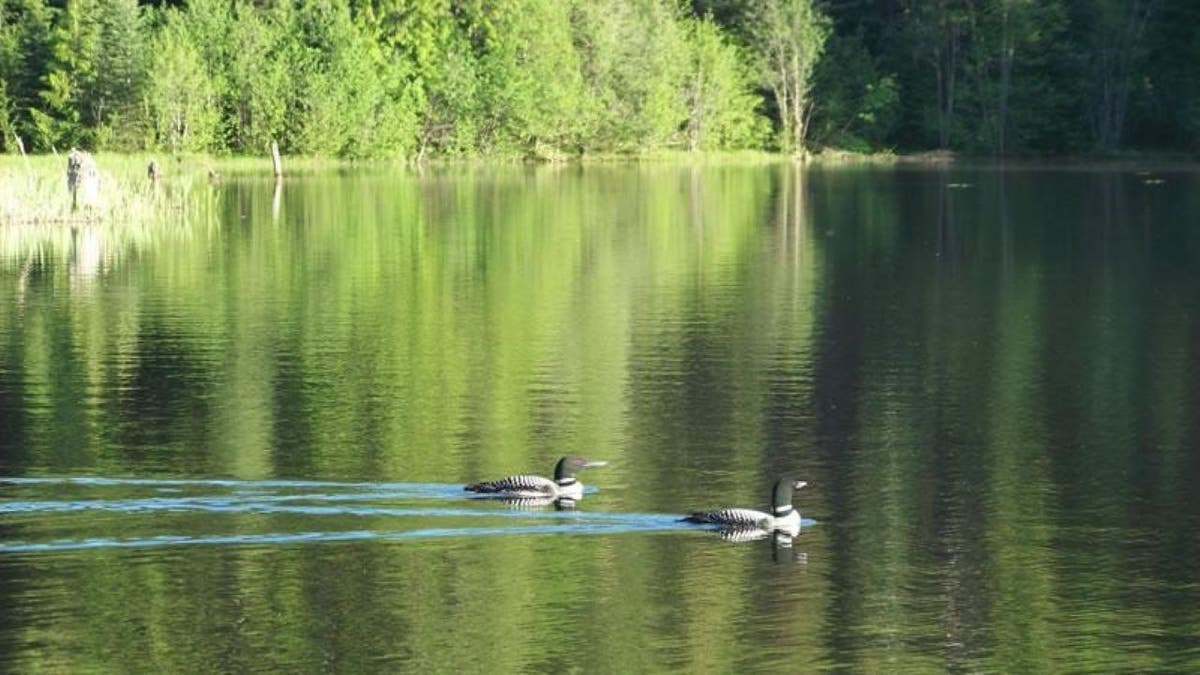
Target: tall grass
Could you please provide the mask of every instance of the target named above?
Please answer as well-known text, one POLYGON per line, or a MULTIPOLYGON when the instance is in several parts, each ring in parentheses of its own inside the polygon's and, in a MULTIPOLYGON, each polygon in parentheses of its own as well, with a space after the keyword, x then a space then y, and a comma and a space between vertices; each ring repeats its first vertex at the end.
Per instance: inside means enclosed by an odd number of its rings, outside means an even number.
MULTIPOLYGON (((216 191, 212 188, 218 171, 209 162, 201 160, 171 161, 155 184, 146 175, 150 157, 102 155, 96 157, 100 180, 99 197, 95 204, 73 208, 66 178, 66 157, 54 156, 0 157, 0 260, 26 267, 40 260, 69 257, 74 264, 100 257, 92 262, 102 266, 119 252, 139 249, 162 237, 187 236, 216 223, 216 191)), ((247 164, 240 162, 231 167, 236 169, 247 164)))
POLYGON ((134 223, 163 217, 181 205, 181 197, 191 190, 192 177, 161 182, 156 187, 147 177, 148 158, 118 157, 98 157, 97 162, 100 179, 99 197, 96 203, 73 208, 66 177, 66 158, 59 156, 38 156, 26 158, 7 157, 0 159, 0 224, 8 225, 35 224, 134 223))

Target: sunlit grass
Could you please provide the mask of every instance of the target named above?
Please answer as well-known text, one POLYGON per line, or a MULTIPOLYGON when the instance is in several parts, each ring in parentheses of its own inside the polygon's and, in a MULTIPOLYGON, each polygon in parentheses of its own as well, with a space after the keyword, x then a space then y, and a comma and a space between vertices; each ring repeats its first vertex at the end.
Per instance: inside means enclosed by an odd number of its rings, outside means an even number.
MULTIPOLYGON (((0 156, 0 224, 123 222, 127 224, 171 219, 182 206, 188 193, 199 186, 217 183, 225 176, 260 174, 269 178, 273 173, 270 158, 216 158, 204 156, 167 156, 99 154, 95 157, 100 176, 100 193, 98 203, 73 210, 66 180, 66 157, 62 155, 16 156, 0 156), (149 181, 147 169, 152 158, 159 162, 162 179, 156 184, 149 181)), ((284 167, 287 173, 303 173, 333 169, 347 165, 343 161, 314 158, 286 158, 284 167)))
POLYGON ((147 176, 148 157, 118 156, 97 156, 100 187, 96 203, 74 207, 67 186, 65 157, 51 155, 24 158, 11 156, 0 159, 0 223, 7 225, 124 223, 129 225, 163 219, 183 206, 180 198, 189 192, 196 178, 205 174, 194 169, 173 176, 169 174, 156 185, 147 176))
MULTIPOLYGON (((0 258, 29 262, 66 256, 105 268, 119 252, 139 248, 161 238, 192 234, 196 228, 213 224, 213 180, 219 180, 219 169, 204 159, 163 162, 162 179, 152 184, 146 172, 151 157, 102 155, 96 157, 100 186, 97 203, 73 209, 67 186, 65 156, 0 157, 0 258)), ((238 162, 220 170, 254 170, 245 162, 238 162)))

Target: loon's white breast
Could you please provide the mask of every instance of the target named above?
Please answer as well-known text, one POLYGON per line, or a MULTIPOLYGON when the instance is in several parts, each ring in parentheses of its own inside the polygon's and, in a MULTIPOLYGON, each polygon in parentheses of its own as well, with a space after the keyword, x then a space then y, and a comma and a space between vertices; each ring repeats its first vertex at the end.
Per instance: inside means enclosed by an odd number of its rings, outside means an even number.
POLYGON ((799 511, 795 509, 791 509, 785 516, 773 517, 773 529, 778 530, 782 530, 798 533, 801 527, 801 519, 799 511))
POLYGON ((577 480, 572 479, 568 482, 563 482, 556 484, 557 497, 561 498, 580 499, 583 497, 583 484, 577 480))

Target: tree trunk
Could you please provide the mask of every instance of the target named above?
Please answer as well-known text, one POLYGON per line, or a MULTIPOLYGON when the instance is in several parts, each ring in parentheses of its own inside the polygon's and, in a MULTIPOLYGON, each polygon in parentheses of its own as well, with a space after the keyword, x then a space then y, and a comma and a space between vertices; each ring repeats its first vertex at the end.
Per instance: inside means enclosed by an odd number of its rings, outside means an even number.
POLYGON ((950 43, 948 47, 949 57, 949 63, 947 69, 947 104, 945 137, 944 146, 948 146, 955 113, 955 91, 958 53, 957 39, 957 28, 950 28, 950 43))
POLYGON ((688 125, 688 150, 694 152, 699 149, 701 140, 703 117, 705 105, 704 99, 703 70, 699 65, 693 82, 690 111, 688 125))
POLYGON ((1011 43, 1011 34, 1009 28, 1009 8, 1005 3, 1002 13, 1001 47, 1000 62, 1000 82, 998 102, 997 141, 996 148, 999 155, 1007 154, 1006 138, 1008 103, 1011 81, 1011 75, 1015 54, 1015 49, 1011 43))
POLYGON ((1160 0, 1129 0, 1127 15, 1115 26, 1100 26, 1099 34, 1093 37, 1097 42, 1093 58, 1096 64, 1092 71, 1093 81, 1098 81, 1100 89, 1092 100, 1091 111, 1093 133, 1097 146, 1104 151, 1115 149, 1120 143, 1140 49, 1147 25, 1160 4, 1160 0))
MULTIPOLYGON (((784 125, 783 136, 785 147, 790 141, 789 133, 790 115, 789 97, 786 88, 786 79, 780 86, 772 87, 779 110, 780 118, 784 125)), ((786 151, 788 147, 782 148, 786 151)))
POLYGON ((804 130, 803 118, 804 114, 804 105, 800 71, 799 54, 793 54, 792 63, 792 83, 791 87, 793 99, 791 107, 792 117, 792 150, 794 152, 803 152, 804 130))
POLYGON ((947 135, 945 113, 945 93, 943 67, 940 50, 938 48, 935 52, 934 64, 935 64, 937 95, 938 96, 937 105, 938 144, 940 148, 945 148, 947 144, 947 135))

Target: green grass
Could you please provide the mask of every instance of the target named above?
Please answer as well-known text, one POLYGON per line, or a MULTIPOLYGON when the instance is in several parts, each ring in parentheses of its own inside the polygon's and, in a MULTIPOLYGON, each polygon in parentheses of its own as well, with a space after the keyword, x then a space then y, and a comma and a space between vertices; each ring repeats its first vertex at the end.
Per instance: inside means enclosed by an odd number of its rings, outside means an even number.
MULTIPOLYGON (((213 223, 215 196, 208 173, 218 165, 203 159, 187 159, 163 167, 163 177, 156 186, 146 177, 150 156, 98 155, 96 159, 100 180, 100 196, 95 206, 73 209, 66 183, 66 156, 10 156, 0 157, 0 257, 12 260, 34 261, 73 250, 103 251, 106 257, 137 248, 165 236, 190 236, 197 228, 213 223)), ((228 164, 230 172, 258 170, 248 160, 228 164)), ((268 159, 265 164, 268 176, 271 170, 268 159)))
POLYGON ((151 184, 147 176, 148 157, 120 156, 98 156, 97 163, 100 179, 99 198, 95 204, 73 209, 66 182, 66 157, 50 155, 24 158, 9 156, 0 159, 0 224, 7 225, 105 223, 139 223, 163 218, 182 209, 194 183, 206 176, 205 172, 192 169, 174 176, 168 175, 156 186, 151 184))
MULTIPOLYGON (((205 156, 183 156, 100 154, 95 157, 100 176, 100 199, 93 207, 73 209, 66 184, 66 155, 43 155, 24 157, 13 155, 0 156, 0 224, 31 224, 119 222, 136 223, 173 218, 188 202, 187 196, 196 189, 219 181, 224 176, 259 174, 270 177, 273 171, 270 158, 217 158, 205 156), (152 185, 147 176, 147 167, 152 158, 159 160, 162 178, 158 185, 152 185)), ((348 165, 343 161, 312 158, 287 158, 284 164, 285 172, 293 174, 327 170, 348 165)))

